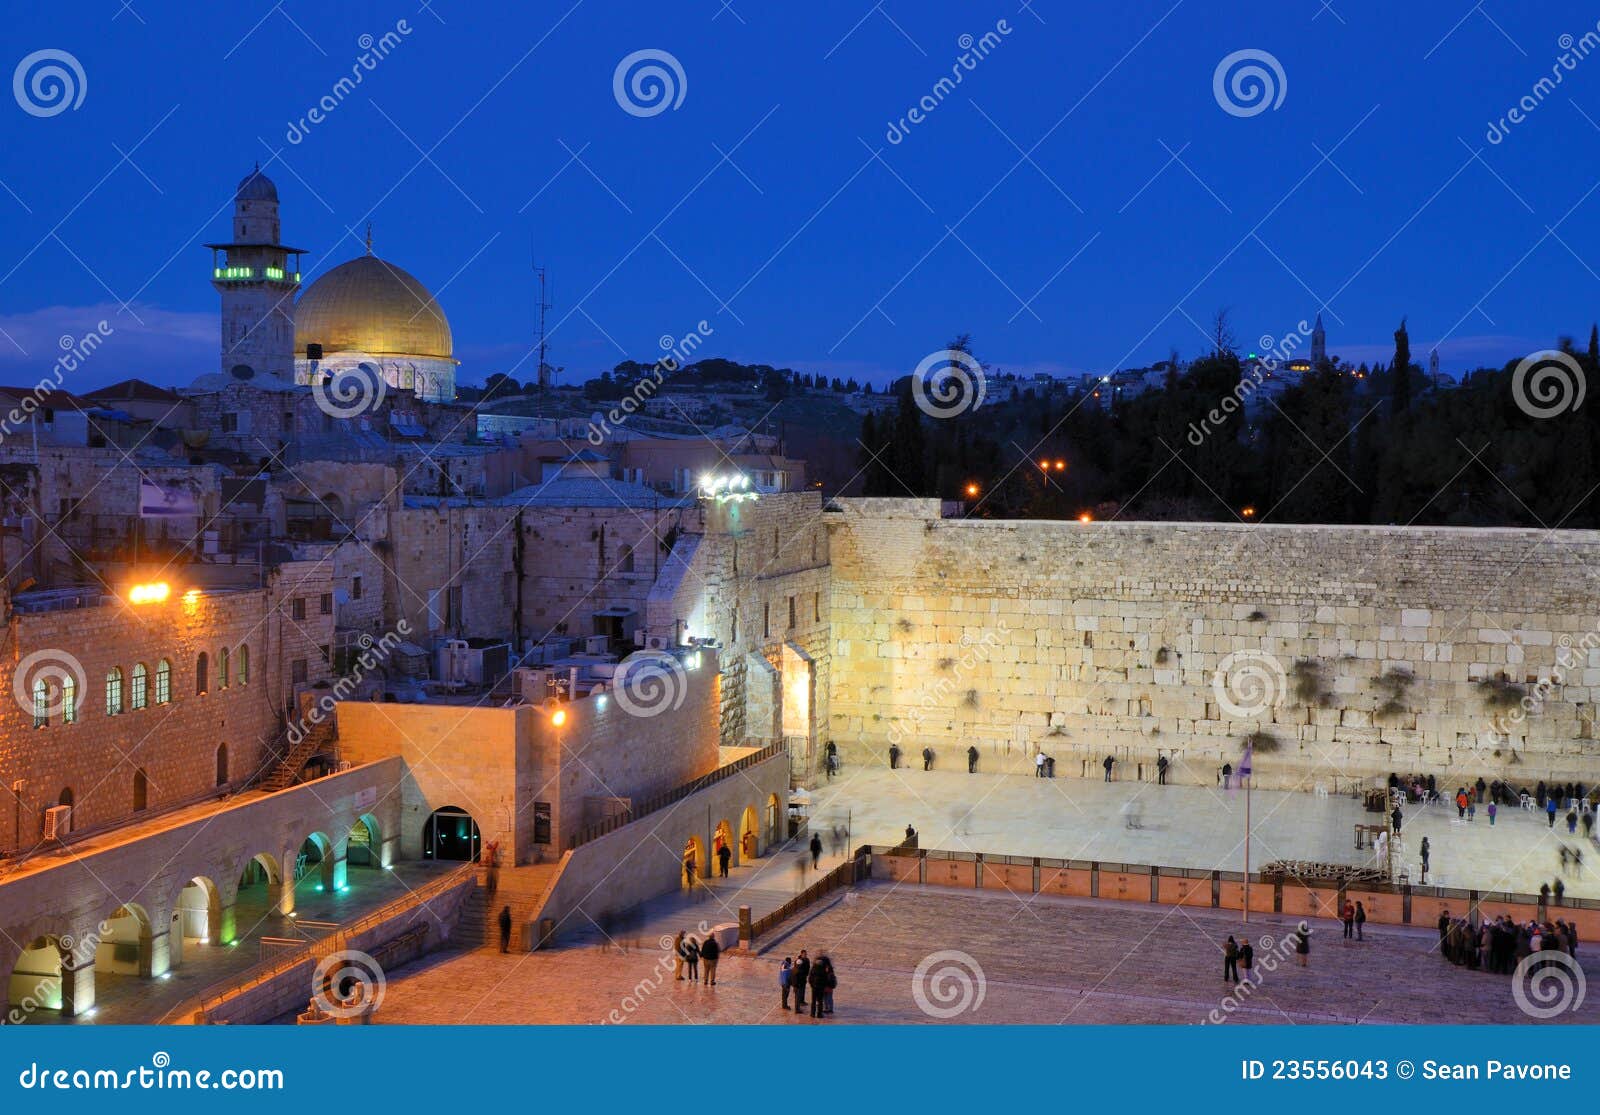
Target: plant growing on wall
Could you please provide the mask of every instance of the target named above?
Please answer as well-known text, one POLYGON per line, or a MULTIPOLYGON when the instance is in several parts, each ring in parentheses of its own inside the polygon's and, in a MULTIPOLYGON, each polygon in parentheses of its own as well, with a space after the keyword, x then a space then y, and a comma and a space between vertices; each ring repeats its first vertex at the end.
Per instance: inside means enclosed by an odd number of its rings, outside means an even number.
POLYGON ((1485 678, 1478 682, 1477 689, 1487 707, 1492 710, 1503 710, 1518 706, 1527 694, 1523 687, 1512 682, 1503 671, 1493 677, 1485 678))
POLYGON ((910 620, 904 617, 897 619, 895 625, 898 630, 903 633, 909 633, 914 630, 914 626, 910 620))
POLYGON ((970 689, 966 691, 963 700, 963 706, 969 709, 977 709, 980 704, 980 697, 978 689, 970 689))
POLYGON ((943 657, 937 660, 937 668, 941 671, 947 672, 952 669, 955 661, 953 657, 943 657))
POLYGON ((1262 730, 1256 730, 1243 737, 1243 744, 1259 754, 1268 754, 1280 750, 1280 741, 1276 736, 1269 732, 1262 730))
POLYGON ((1415 680, 1414 674, 1409 670, 1402 667, 1396 667, 1388 670, 1374 680, 1374 685, 1382 699, 1375 711, 1375 715, 1381 718, 1394 717, 1407 711, 1405 698, 1415 680))
POLYGON ((1326 707, 1330 702, 1330 695, 1327 691, 1324 678, 1322 663, 1313 659, 1296 659, 1291 668, 1292 683, 1295 696, 1299 702, 1308 706, 1326 707))

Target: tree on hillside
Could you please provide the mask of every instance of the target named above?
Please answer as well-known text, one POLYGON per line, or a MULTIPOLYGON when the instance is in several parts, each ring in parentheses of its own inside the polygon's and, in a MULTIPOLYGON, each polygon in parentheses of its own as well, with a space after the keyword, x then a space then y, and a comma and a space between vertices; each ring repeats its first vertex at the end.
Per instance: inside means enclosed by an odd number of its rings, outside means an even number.
POLYGON ((1392 364, 1391 393, 1391 416, 1398 419, 1407 414, 1411 406, 1411 362, 1406 319, 1402 318, 1399 328, 1394 332, 1395 356, 1392 364))

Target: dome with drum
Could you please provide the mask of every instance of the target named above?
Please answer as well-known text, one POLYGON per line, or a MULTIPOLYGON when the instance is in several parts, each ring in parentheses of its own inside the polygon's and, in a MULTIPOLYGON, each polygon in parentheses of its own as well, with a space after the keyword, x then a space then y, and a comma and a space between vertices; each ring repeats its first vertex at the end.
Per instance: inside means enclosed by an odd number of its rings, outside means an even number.
POLYGON ((378 368, 391 388, 409 390, 428 402, 454 399, 456 366, 449 323, 434 297, 417 279, 401 268, 372 254, 369 234, 367 254, 337 266, 313 282, 300 297, 295 308, 295 363, 297 383, 308 384, 365 365, 378 368))

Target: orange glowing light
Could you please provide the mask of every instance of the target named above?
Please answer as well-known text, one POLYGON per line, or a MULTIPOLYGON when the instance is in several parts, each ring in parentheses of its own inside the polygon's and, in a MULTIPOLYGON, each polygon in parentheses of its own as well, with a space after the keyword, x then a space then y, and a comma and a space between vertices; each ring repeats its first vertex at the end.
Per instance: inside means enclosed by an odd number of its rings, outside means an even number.
POLYGON ((1244 518, 1251 518, 1255 516, 1256 512, 1252 506, 1247 506, 1242 509, 1241 514, 1244 518))
POLYGON ((1088 512, 1082 512, 1078 517, 1078 521, 1081 523, 1088 523, 1092 521, 1092 515, 1088 512))
POLYGON ((552 714, 551 719, 552 724, 558 727, 562 726, 566 720, 566 712, 563 710, 557 710, 552 714))
POLYGON ((969 483, 966 487, 966 494, 970 497, 975 497, 979 494, 980 488, 976 483, 969 483))
POLYGON ((1065 469, 1067 463, 1063 460, 1059 459, 1055 461, 1054 466, 1056 471, 1061 471, 1065 469))
POLYGON ((128 594, 128 601, 132 604, 143 604, 163 602, 169 598, 171 589, 169 584, 164 582, 137 584, 130 587, 128 594))

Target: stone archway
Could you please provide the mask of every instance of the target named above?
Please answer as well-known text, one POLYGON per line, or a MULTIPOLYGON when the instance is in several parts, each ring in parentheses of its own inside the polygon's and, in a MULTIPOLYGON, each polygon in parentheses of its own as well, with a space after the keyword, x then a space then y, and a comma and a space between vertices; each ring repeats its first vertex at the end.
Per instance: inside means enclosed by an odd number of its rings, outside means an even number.
POLYGON ((213 944, 220 945, 227 943, 224 925, 224 912, 219 889, 208 876, 195 876, 185 885, 174 904, 171 927, 169 931, 169 952, 174 966, 180 964, 188 950, 213 944))
POLYGON ((726 818, 718 821, 712 835, 711 857, 707 869, 720 874, 721 849, 728 848, 730 864, 732 863, 736 845, 736 838, 732 824, 726 818))
POLYGON ((46 1012, 72 1018, 92 1010, 94 999, 93 960, 85 956, 80 964, 72 951, 76 943, 71 934, 41 936, 33 940, 19 955, 8 980, 8 1023, 26 1023, 37 1013, 46 1012))
POLYGON ((703 881, 709 862, 704 841, 700 837, 691 835, 686 840, 681 854, 680 873, 680 885, 685 889, 691 889, 695 885, 703 881))
POLYGON ((295 854, 293 874, 296 887, 309 879, 314 891, 332 893, 344 885, 332 840, 324 833, 312 832, 305 839, 295 854))
POLYGON ((79 962, 91 958, 96 973, 97 997, 103 998, 128 978, 150 978, 166 970, 167 957, 163 954, 158 965, 155 954, 153 925, 148 913, 139 904, 125 903, 97 926, 94 939, 72 950, 79 962))
POLYGON ((770 794, 767 799, 766 812, 767 841, 769 848, 780 844, 784 838, 782 825, 784 817, 784 810, 778 794, 770 794))
POLYGON ((761 850, 760 836, 756 809, 752 806, 747 806, 741 815, 737 862, 741 865, 746 865, 759 857, 761 850))

